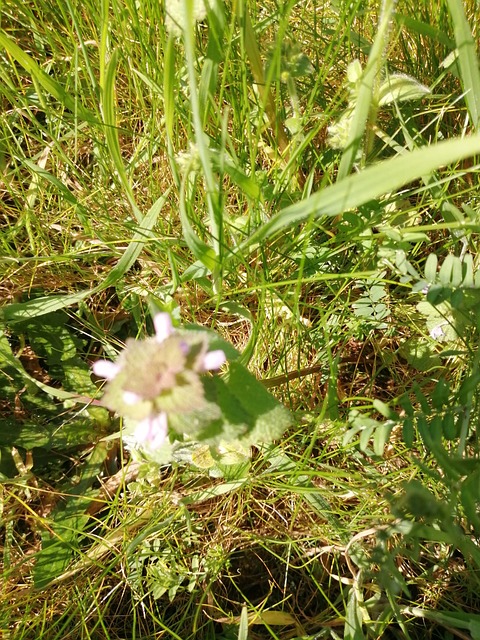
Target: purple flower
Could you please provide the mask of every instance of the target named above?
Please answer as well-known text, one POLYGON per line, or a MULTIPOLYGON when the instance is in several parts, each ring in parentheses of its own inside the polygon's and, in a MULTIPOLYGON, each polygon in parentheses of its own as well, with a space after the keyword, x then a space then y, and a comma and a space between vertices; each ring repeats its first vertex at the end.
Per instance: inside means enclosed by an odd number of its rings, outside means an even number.
POLYGON ((149 416, 137 424, 134 434, 134 439, 138 444, 145 445, 152 449, 157 449, 161 447, 166 437, 168 426, 166 413, 159 413, 161 414, 149 416))
POLYGON ((195 332, 180 335, 174 331, 169 313, 159 313, 154 317, 155 337, 140 341, 128 340, 126 346, 115 363, 105 360, 100 360, 94 363, 93 370, 95 374, 107 380, 103 402, 105 406, 136 424, 134 439, 136 443, 154 449, 160 448, 166 438, 168 428, 167 417, 168 413, 188 413, 202 408, 205 402, 203 385, 200 376, 207 371, 219 369, 226 361, 225 353, 221 350, 208 351, 208 343, 204 336, 195 332))

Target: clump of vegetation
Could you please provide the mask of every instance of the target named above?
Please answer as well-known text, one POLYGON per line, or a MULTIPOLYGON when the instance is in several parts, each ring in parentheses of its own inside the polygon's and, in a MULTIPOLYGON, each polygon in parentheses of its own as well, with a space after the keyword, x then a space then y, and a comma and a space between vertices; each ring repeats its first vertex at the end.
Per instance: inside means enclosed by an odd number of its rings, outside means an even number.
POLYGON ((35 640, 149 638, 237 640, 259 639, 480 637, 479 594, 480 477, 478 424, 480 316, 479 231, 480 84, 475 1, 431 0, 425 3, 346 1, 276 4, 190 0, 57 3, 7 1, 2 7, 0 36, 1 102, 0 170, 1 198, 0 416, 1 566, 0 627, 2 637, 35 640))

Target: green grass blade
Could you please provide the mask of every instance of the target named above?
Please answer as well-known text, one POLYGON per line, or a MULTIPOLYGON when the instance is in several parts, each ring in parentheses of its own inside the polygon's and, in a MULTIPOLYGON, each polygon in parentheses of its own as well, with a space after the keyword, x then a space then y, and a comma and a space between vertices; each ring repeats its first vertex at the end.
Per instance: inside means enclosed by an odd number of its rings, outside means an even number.
POLYGON ((447 47, 452 48, 455 46, 452 40, 441 30, 428 23, 416 19, 410 16, 396 13, 394 17, 396 23, 401 27, 405 27, 410 31, 417 34, 425 36, 431 39, 432 41, 440 43, 447 47))
POLYGON ((82 106, 77 100, 64 89, 62 85, 44 71, 34 60, 9 38, 5 32, 0 31, 0 46, 4 48, 9 55, 13 58, 31 75, 32 79, 40 84, 43 88, 63 105, 67 109, 82 119, 91 123, 98 123, 96 115, 91 111, 82 106))
POLYGON ((458 62, 460 70, 462 86, 465 93, 465 99, 467 107, 473 127, 477 130, 480 124, 480 77, 479 62, 476 51, 475 41, 473 37, 465 14, 464 5, 461 0, 448 0, 447 4, 450 12, 454 27, 455 40, 458 52, 458 62))
MULTIPOLYGON (((360 86, 358 92, 357 101, 349 134, 347 145, 340 162, 337 179, 342 180, 349 174, 353 166, 364 135, 368 125, 372 126, 375 122, 377 102, 376 90, 379 86, 381 69, 384 63, 384 57, 387 45, 387 39, 395 4, 394 0, 384 0, 382 13, 377 33, 374 40, 367 64, 361 78, 360 86)), ((365 149, 368 153, 368 143, 365 149)), ((367 136, 371 135, 367 130, 367 136)))
POLYGON ((391 192, 443 166, 480 153, 480 135, 461 138, 457 138, 422 148, 382 162, 359 173, 348 177, 299 202, 280 211, 246 240, 240 247, 241 252, 286 228, 294 226, 311 218, 339 215, 348 210, 356 208, 369 201, 391 192))
POLYGON ((102 113, 105 125, 105 132, 107 145, 111 158, 120 181, 135 216, 136 220, 140 223, 142 220, 142 215, 136 204, 134 194, 123 162, 118 134, 115 103, 115 84, 116 70, 118 58, 118 50, 115 50, 106 66, 104 82, 102 89, 102 113))
POLYGON ((223 217, 218 185, 213 172, 207 135, 205 135, 200 105, 195 67, 196 55, 193 25, 194 21, 193 14, 193 5, 191 1, 185 0, 184 8, 189 17, 187 21, 188 27, 183 31, 186 61, 190 94, 190 100, 195 140, 205 182, 207 205, 210 223, 212 249, 219 258, 213 273, 214 285, 219 289, 221 276, 220 267, 222 263, 223 243, 223 217))
POLYGON ((146 244, 153 236, 153 229, 169 194, 167 190, 154 204, 143 219, 142 224, 136 232, 127 248, 114 269, 110 272, 105 280, 93 289, 83 291, 72 294, 57 296, 45 296, 22 303, 13 303, 0 309, 0 320, 8 322, 14 322, 47 314, 77 303, 98 292, 116 284, 134 264, 146 244))
POLYGON ((143 218, 141 223, 134 235, 129 245, 115 267, 101 284, 102 289, 112 286, 119 281, 134 264, 147 242, 154 237, 153 229, 170 192, 170 189, 166 193, 161 195, 143 218))

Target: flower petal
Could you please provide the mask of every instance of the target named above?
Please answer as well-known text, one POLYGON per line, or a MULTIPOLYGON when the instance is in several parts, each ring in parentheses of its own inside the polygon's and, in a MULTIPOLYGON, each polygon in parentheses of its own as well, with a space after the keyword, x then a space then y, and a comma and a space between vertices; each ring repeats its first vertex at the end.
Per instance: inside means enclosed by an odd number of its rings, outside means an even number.
POLYGON ((99 360, 94 362, 92 366, 93 372, 99 377, 104 378, 108 380, 112 380, 120 371, 120 366, 110 361, 106 360, 99 360))
POLYGON ((141 401, 142 397, 136 393, 131 391, 124 391, 123 394, 123 399, 126 404, 130 405, 134 405, 141 401))
POLYGON ((156 334, 156 338, 158 342, 162 342, 172 334, 173 330, 171 318, 168 313, 157 313, 153 319, 154 326, 156 334))
POLYGON ((163 412, 159 414, 149 416, 137 424, 134 436, 135 441, 139 444, 147 446, 152 449, 157 449, 161 447, 166 437, 168 425, 167 422, 167 415, 163 412))
POLYGON ((225 353, 221 350, 215 350, 207 353, 204 357, 203 364, 203 368, 205 371, 219 369, 226 361, 226 357, 225 353))

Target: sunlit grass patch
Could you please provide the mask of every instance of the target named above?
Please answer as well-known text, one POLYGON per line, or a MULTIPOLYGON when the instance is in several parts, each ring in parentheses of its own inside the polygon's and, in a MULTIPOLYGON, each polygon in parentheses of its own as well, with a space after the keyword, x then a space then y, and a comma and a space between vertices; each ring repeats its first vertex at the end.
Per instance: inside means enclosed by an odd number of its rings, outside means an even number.
POLYGON ((206 17, 193 13, 194 3, 184 2, 179 34, 166 23, 164 4, 147 0, 51 5, 10 0, 2 9, 0 152, 0 409, 1 555, 0 629, 5 638, 161 638, 239 640, 250 638, 374 638, 476 633, 478 625, 478 393, 478 143, 479 80, 475 47, 475 2, 437 0, 422 4, 364 1, 276 5, 207 3, 206 17), (195 324, 215 331, 239 351, 239 360, 293 415, 287 431, 271 445, 219 443, 219 459, 187 448, 168 464, 140 464, 118 438, 125 423, 99 405, 101 382, 91 377, 91 365, 100 359, 115 362, 129 340, 153 335, 152 314, 167 311, 179 326, 195 324))

